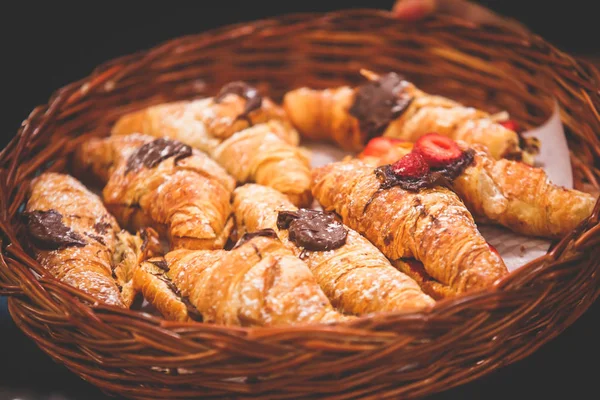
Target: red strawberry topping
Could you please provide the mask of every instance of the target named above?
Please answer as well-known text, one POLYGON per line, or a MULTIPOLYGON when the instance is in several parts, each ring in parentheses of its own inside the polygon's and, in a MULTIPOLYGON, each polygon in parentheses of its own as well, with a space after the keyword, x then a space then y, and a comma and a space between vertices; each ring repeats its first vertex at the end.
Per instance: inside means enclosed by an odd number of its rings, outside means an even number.
POLYGON ((519 124, 516 121, 512 120, 506 120, 498 123, 508 129, 518 133, 521 132, 521 128, 519 124))
POLYGON ((433 168, 444 167, 461 158, 463 153, 455 141, 449 138, 435 133, 429 133, 418 139, 414 147, 414 152, 420 154, 428 165, 433 168))
POLYGON ((500 257, 500 255, 497 249, 492 245, 488 242, 487 243, 491 251, 494 253, 499 257, 500 257))
POLYGON ((397 176, 407 178, 418 178, 426 176, 429 172, 429 166, 425 161, 422 156, 417 153, 411 152, 402 157, 401 159, 394 163, 391 167, 392 170, 397 176))
POLYGON ((368 156, 379 157, 385 155, 392 147, 394 143, 399 143, 403 142, 403 140, 395 138, 381 137, 377 137, 370 140, 361 154, 361 156, 368 156))

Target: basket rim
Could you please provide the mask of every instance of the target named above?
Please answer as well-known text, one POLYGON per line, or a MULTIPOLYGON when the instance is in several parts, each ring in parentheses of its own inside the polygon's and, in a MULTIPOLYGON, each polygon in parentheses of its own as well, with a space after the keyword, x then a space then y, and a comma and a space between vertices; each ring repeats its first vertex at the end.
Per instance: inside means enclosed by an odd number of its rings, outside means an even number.
MULTIPOLYGON (((381 18, 397 24, 411 24, 396 20, 390 11, 370 8, 345 9, 328 12, 299 12, 225 25, 197 33, 175 37, 159 42, 148 48, 108 60, 98 65, 85 77, 65 85, 54 91, 46 104, 37 105, 22 123, 16 135, 0 152, 0 162, 4 159, 8 153, 22 141, 24 135, 31 127, 33 121, 48 110, 60 100, 67 103, 75 102, 85 96, 90 87, 100 84, 109 76, 113 84, 126 73, 132 61, 140 57, 150 59, 182 41, 202 42, 206 44, 255 35, 269 35, 269 28, 283 21, 292 21, 291 25, 286 26, 290 32, 311 25, 311 29, 317 29, 321 25, 337 18, 370 17, 381 18), (62 95, 69 88, 79 86, 79 90, 73 93, 66 99, 62 95), (309 17, 315 17, 309 24, 305 21, 309 17)), ((521 275, 536 267, 540 267, 553 260, 568 249, 578 247, 575 238, 590 232, 600 237, 600 221, 590 224, 591 219, 597 219, 600 212, 600 198, 592 214, 582 222, 580 226, 564 237, 545 254, 520 267, 503 278, 492 287, 451 298, 439 300, 431 309, 415 312, 380 312, 358 316, 355 320, 326 324, 304 324, 281 327, 249 327, 223 326, 200 322, 174 322, 136 310, 126 309, 104 304, 81 304, 93 311, 106 311, 140 319, 144 321, 157 324, 166 329, 183 328, 192 328, 199 325, 218 332, 254 336, 266 331, 273 333, 283 329, 287 332, 313 330, 320 331, 333 330, 337 332, 370 330, 359 326, 375 317, 392 316, 397 321, 417 319, 426 321, 429 317, 486 297, 495 296, 498 292, 510 291, 510 283, 521 275)), ((503 34, 510 40, 526 45, 547 47, 562 55, 576 68, 585 67, 597 71, 596 67, 584 60, 578 59, 559 50, 536 34, 515 32, 503 27, 482 23, 476 23, 452 16, 435 15, 419 23, 438 24, 449 24, 464 29, 475 31, 490 29, 503 34)), ((37 280, 43 287, 44 282, 50 280, 55 285, 68 288, 65 293, 73 301, 77 301, 71 292, 81 292, 80 298, 87 297, 80 290, 71 287, 48 274, 37 280)), ((6 251, 11 252, 12 239, 7 245, 0 244, 3 248, 0 254, 1 261, 6 251)), ((9 303, 18 299, 9 293, 9 303)), ((595 84, 595 89, 600 92, 600 84, 595 84)), ((17 167, 20 163, 14 163, 10 171, 17 167)))

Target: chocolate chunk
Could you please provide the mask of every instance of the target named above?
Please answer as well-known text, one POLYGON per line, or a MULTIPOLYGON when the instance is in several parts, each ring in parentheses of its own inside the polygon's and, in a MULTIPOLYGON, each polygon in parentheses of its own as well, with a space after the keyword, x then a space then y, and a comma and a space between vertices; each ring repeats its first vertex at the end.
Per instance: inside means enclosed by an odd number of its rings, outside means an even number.
POLYGON ((378 80, 367 83, 358 87, 355 94, 354 101, 349 110, 350 114, 359 120, 359 125, 362 133, 366 135, 365 142, 374 137, 381 135, 386 129, 390 122, 401 116, 413 99, 411 95, 404 90, 406 84, 402 77, 394 73, 381 76, 378 80))
POLYGON ((127 160, 125 174, 139 169, 143 166, 147 168, 153 168, 163 161, 174 156, 176 161, 188 157, 192 155, 192 148, 178 141, 165 138, 160 138, 145 144, 132 153, 127 160))
POLYGON ((391 165, 387 165, 381 166, 375 169, 375 174, 380 182, 380 189, 383 190, 398 186, 408 191, 416 192, 423 188, 439 186, 445 186, 449 187, 455 179, 463 173, 465 169, 473 163, 475 152, 471 149, 463 152, 462 156, 453 162, 441 168, 432 168, 428 174, 422 177, 416 178, 403 177, 394 173, 391 165))
POLYGON ((63 224, 63 216, 57 211, 52 209, 47 211, 37 210, 23 214, 27 222, 28 233, 34 243, 40 248, 50 250, 54 250, 69 247, 84 247, 87 243, 83 236, 63 224))
POLYGON ((278 239, 278 237, 276 233, 273 229, 269 228, 265 229, 253 232, 245 233, 238 241, 233 248, 234 249, 239 247, 245 243, 256 237, 262 236, 271 238, 278 239))
POLYGON ((248 114, 253 111, 260 108, 262 105, 262 99, 257 89, 242 81, 235 81, 223 86, 214 100, 216 104, 220 102, 229 94, 234 94, 244 98, 246 102, 244 110, 242 114, 238 115, 237 119, 248 118, 248 114))
POLYGON ((321 211, 306 209, 300 209, 297 211, 280 211, 278 215, 277 225, 279 229, 287 229, 289 233, 289 239, 298 246, 310 251, 326 251, 338 248, 345 244, 348 232, 344 225, 338 221, 333 213, 326 213, 321 211))

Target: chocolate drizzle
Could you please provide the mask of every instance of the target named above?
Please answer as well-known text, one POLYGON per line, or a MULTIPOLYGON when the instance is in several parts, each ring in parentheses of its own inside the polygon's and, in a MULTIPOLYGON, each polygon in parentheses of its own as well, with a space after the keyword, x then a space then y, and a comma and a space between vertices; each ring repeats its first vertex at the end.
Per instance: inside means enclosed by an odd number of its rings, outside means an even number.
POLYGON ((321 211, 306 209, 300 209, 296 211, 280 211, 278 215, 277 224, 278 229, 287 229, 289 233, 289 239, 298 246, 310 251, 329 251, 340 247, 345 244, 348 232, 342 223, 338 221, 333 213, 326 213, 321 211))
POLYGON ((271 238, 278 239, 277 233, 272 229, 268 228, 252 232, 246 233, 238 240, 233 249, 235 249, 241 246, 245 243, 256 237, 262 236, 271 238))
POLYGON ((415 192, 427 187, 442 186, 450 186, 455 179, 462 174, 464 170, 474 162, 474 158, 475 152, 471 149, 464 151, 461 157, 448 165, 441 168, 432 168, 428 175, 417 178, 402 177, 395 174, 390 164, 379 167, 375 169, 375 173, 380 182, 380 190, 388 189, 395 186, 399 186, 405 190, 415 192))
POLYGON ((160 138, 144 144, 140 147, 128 157, 126 164, 125 174, 130 172, 139 170, 142 166, 148 168, 153 168, 168 158, 174 157, 176 162, 181 159, 188 157, 192 155, 192 148, 189 146, 175 140, 164 138, 160 138))
POLYGON ((383 133, 391 121, 399 118, 413 100, 413 97, 405 91, 406 83, 402 77, 394 73, 389 73, 375 80, 358 87, 355 94, 354 101, 349 110, 350 114, 359 120, 359 124, 361 131, 366 135, 366 139, 370 139, 383 133))
POLYGON ((219 103, 229 94, 234 94, 244 98, 246 102, 244 110, 242 114, 238 115, 237 119, 246 119, 250 122, 248 115, 253 111, 260 108, 262 105, 262 98, 255 87, 253 87, 242 81, 234 81, 222 87, 218 94, 214 99, 215 103, 219 103))
POLYGON ((49 250, 53 250, 71 247, 84 247, 87 243, 83 236, 63 224, 63 216, 57 211, 52 209, 47 211, 37 210, 23 214, 26 221, 29 235, 34 243, 40 248, 49 250))

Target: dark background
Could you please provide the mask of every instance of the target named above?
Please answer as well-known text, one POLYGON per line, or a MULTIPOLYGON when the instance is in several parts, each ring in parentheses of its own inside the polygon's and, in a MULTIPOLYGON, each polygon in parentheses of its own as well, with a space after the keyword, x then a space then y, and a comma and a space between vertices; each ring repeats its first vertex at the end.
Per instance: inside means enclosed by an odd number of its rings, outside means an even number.
MULTIPOLYGON (((115 57, 151 47, 173 37, 198 32, 225 24, 251 20, 288 12, 309 11, 327 11, 340 8, 360 7, 391 8, 393 1, 313 1, 268 3, 263 1, 163 2, 153 6, 140 2, 89 2, 36 5, 28 2, 21 2, 3 10, 3 22, 0 26, 2 92, 4 99, 0 115, 1 142, 2 148, 34 107, 46 101, 55 89, 85 76, 98 64, 115 57)), ((469 384, 432 397, 432 399, 507 399, 567 398, 578 399, 597 398, 597 360, 600 356, 599 333, 596 322, 600 314, 600 305, 596 304, 569 329, 529 358, 469 384)), ((0 399, 105 399, 101 393, 49 359, 16 329, 5 313, 5 299, 0 299, 0 399)), ((600 59, 599 28, 590 2, 573 0, 564 2, 490 0, 480 2, 503 14, 518 19, 531 29, 567 52, 594 60, 600 59)))

